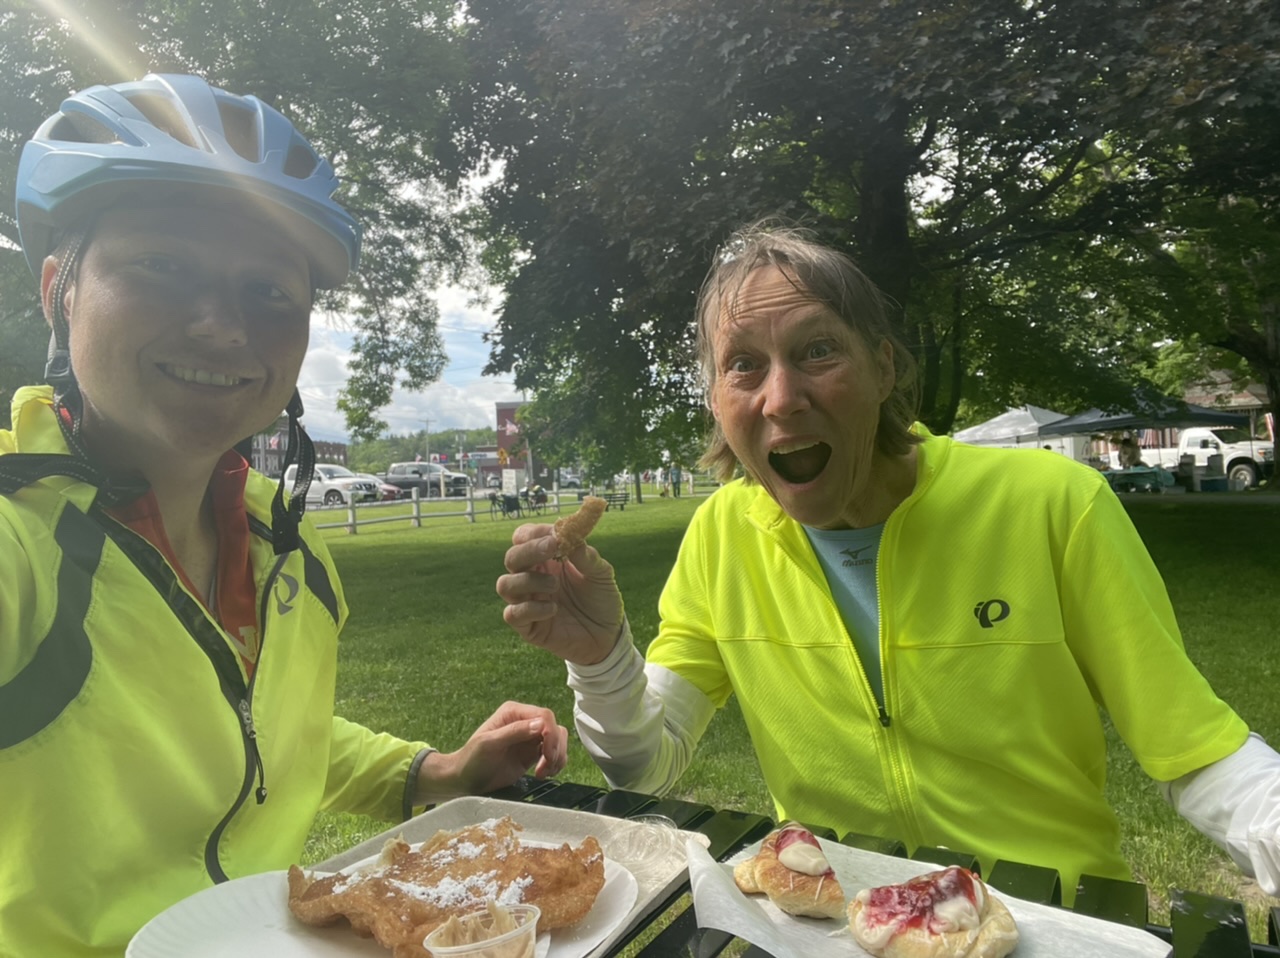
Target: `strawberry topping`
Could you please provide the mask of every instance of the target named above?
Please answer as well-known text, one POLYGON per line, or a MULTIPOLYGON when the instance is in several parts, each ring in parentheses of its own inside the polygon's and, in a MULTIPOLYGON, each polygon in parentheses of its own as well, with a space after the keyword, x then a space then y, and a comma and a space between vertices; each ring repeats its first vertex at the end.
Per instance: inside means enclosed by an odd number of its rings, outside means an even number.
POLYGON ((960 897, 966 898, 974 907, 978 907, 974 875, 965 869, 953 866, 942 871, 920 876, 900 885, 885 886, 871 889, 865 913, 866 923, 872 927, 895 923, 901 931, 910 928, 925 928, 934 932, 942 931, 935 919, 935 910, 939 904, 960 897))

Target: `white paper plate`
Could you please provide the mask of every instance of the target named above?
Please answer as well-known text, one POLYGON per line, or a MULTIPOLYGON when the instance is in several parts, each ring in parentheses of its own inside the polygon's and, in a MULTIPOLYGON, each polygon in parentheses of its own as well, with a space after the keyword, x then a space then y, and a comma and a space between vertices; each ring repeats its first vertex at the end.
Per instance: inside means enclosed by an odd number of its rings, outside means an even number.
MULTIPOLYGON (((391 954, 371 939, 358 938, 345 923, 325 928, 310 927, 296 920, 287 908, 287 872, 276 871, 246 877, 208 888, 170 907, 145 925, 130 942, 125 958, 354 958, 386 958, 391 954)), ((629 915, 638 895, 637 881, 627 869, 605 858, 605 883, 588 915, 575 926, 550 932, 547 958, 584 958, 629 915)))

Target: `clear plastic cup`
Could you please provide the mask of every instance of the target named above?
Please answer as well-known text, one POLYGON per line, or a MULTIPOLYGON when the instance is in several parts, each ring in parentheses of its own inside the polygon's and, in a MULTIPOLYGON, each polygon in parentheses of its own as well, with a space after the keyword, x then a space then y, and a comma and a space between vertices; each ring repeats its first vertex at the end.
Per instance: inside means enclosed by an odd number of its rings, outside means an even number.
POLYGON ((508 906, 494 906, 457 917, 456 923, 447 923, 439 927, 424 939, 423 946, 434 958, 535 958, 537 927, 540 910, 536 905, 521 904, 508 906), (494 931, 501 913, 508 914, 516 926, 505 932, 494 931))
POLYGON ((673 861, 683 862, 685 854, 683 837, 675 822, 666 816, 642 814, 625 820, 627 824, 635 827, 621 828, 608 847, 609 856, 628 869, 640 881, 650 878, 661 878, 670 875, 673 861))

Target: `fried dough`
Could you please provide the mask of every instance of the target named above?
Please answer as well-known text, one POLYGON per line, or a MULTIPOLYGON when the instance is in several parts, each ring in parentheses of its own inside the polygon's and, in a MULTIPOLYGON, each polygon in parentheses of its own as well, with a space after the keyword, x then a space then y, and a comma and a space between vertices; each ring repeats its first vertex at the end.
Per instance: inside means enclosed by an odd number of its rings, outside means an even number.
POLYGON ((557 550, 554 558, 562 560, 584 543, 606 510, 607 502, 602 498, 588 495, 583 499, 581 507, 574 513, 560 518, 555 522, 553 531, 557 541, 557 550))
POLYGON ((345 918, 357 934, 373 937, 398 958, 429 958, 421 943, 426 935, 453 915, 462 914, 492 901, 504 905, 527 903, 541 908, 540 931, 572 926, 588 914, 604 883, 604 859, 597 839, 587 836, 579 847, 538 848, 522 845, 517 835, 521 827, 506 816, 451 832, 439 832, 415 850, 402 840, 388 841, 377 863, 356 873, 313 878, 294 865, 288 875, 290 911, 307 925, 329 925, 345 918))

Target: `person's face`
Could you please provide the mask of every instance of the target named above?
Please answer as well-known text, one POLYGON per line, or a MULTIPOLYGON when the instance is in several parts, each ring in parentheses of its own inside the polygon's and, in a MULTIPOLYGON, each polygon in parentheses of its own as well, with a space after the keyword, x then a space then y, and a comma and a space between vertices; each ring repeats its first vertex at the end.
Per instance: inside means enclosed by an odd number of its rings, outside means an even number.
MULTIPOLYGON (((291 398, 308 342, 311 289, 308 262, 300 249, 249 211, 234 206, 220 209, 178 205, 130 210, 111 210, 102 215, 90 236, 78 271, 65 297, 73 369, 85 401, 85 438, 123 459, 168 451, 197 460, 217 456, 245 437, 269 426, 291 398)), ((47 316, 50 311, 56 260, 46 259, 42 282, 47 316)))
POLYGON ((712 334, 716 377, 711 393, 712 410, 737 458, 793 519, 818 528, 847 528, 859 502, 866 501, 876 482, 875 444, 880 408, 894 386, 892 347, 886 340, 875 352, 827 307, 811 299, 775 266, 753 270, 712 334))

